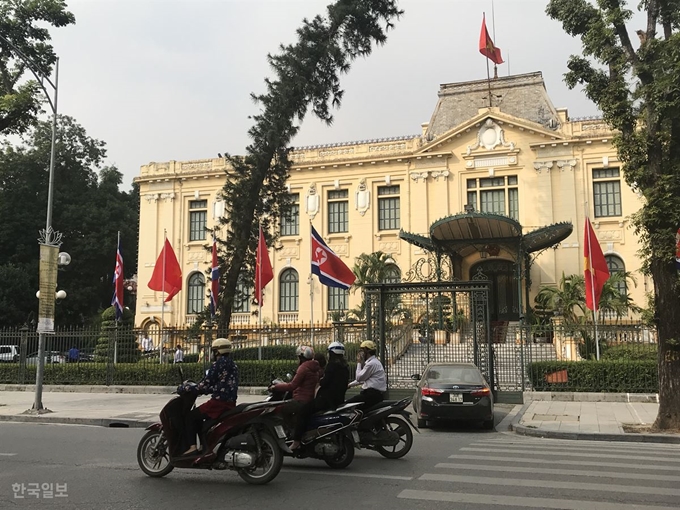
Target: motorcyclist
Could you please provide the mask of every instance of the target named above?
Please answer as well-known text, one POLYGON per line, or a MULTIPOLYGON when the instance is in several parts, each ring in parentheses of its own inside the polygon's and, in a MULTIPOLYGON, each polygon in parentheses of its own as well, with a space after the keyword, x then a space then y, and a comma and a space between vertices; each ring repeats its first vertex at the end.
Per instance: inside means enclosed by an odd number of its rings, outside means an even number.
POLYGON ((333 342, 328 347, 328 353, 329 357, 323 377, 320 382, 320 386, 315 398, 301 407, 299 413, 293 437, 294 441, 291 447, 292 451, 300 447, 300 442, 309 418, 316 412, 333 409, 343 403, 349 379, 349 367, 344 357, 345 351, 344 345, 339 342, 333 342))
MULTIPOLYGON (((231 357, 232 345, 231 341, 225 338, 217 338, 211 346, 213 362, 205 377, 198 384, 193 391, 197 391, 202 394, 212 393, 211 399, 189 412, 186 418, 185 425, 186 443, 190 447, 182 455, 193 455, 198 453, 196 445, 197 432, 201 429, 203 421, 207 419, 217 419, 224 412, 235 407, 237 398, 239 377, 238 368, 231 357)), ((177 391, 180 395, 191 388, 181 384, 177 391)))
POLYGON ((381 402, 387 389, 385 372, 383 366, 376 356, 376 346, 373 341, 367 340, 360 343, 360 351, 357 357, 357 367, 355 380, 350 383, 348 387, 363 386, 360 394, 348 400, 348 403, 363 402, 362 408, 368 408, 381 402))
POLYGON ((281 412, 285 420, 292 426, 293 424, 293 418, 304 404, 314 399, 316 387, 320 377, 321 369, 318 362, 314 358, 314 352, 311 347, 304 345, 299 345, 296 350, 296 354, 299 360, 299 365, 292 381, 288 383, 281 383, 270 386, 268 391, 285 392, 292 392, 292 400, 282 407, 281 412))

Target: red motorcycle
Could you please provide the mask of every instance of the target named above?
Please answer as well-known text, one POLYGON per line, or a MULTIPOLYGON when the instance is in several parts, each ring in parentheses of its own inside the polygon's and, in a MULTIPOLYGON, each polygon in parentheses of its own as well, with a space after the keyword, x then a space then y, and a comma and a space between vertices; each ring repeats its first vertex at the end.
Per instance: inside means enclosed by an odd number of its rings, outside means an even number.
POLYGON ((185 418, 194 406, 198 392, 190 390, 198 385, 186 380, 185 385, 190 389, 167 403, 160 413, 160 422, 147 427, 147 431, 140 441, 137 451, 138 464, 144 473, 152 477, 162 477, 168 474, 175 468, 198 469, 235 470, 244 481, 253 484, 266 484, 277 476, 283 464, 283 452, 291 453, 285 442, 286 434, 278 420, 274 418, 283 402, 262 402, 241 404, 225 412, 217 419, 205 421, 198 437, 203 450, 196 456, 180 456, 187 448, 184 437, 185 418))

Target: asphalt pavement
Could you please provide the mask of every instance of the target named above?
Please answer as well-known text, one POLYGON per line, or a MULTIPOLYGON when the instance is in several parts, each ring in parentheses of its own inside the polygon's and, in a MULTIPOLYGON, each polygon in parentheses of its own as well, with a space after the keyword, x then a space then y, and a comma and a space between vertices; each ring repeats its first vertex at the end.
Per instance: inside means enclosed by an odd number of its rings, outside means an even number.
POLYGON ((680 446, 611 442, 568 441, 525 437, 511 433, 483 432, 471 426, 429 428, 416 435, 412 451, 403 459, 389 461, 370 451, 358 451, 353 463, 346 470, 334 471, 319 461, 286 458, 280 476, 265 486, 246 485, 233 471, 193 471, 176 469, 162 480, 146 477, 136 465, 136 448, 143 430, 55 424, 1 423, 0 428, 0 508, 34 508, 114 510, 172 508, 193 509, 216 508, 298 510, 305 507, 331 510, 388 508, 396 510, 483 510, 494 508, 513 510, 524 508, 579 510, 677 510, 680 496, 680 446))

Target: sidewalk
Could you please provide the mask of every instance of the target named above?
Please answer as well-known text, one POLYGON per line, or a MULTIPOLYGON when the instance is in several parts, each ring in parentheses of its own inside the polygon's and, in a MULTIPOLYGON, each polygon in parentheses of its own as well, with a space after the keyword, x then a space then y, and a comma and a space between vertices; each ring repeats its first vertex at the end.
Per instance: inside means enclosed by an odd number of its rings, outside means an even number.
MULTIPOLYGON (((54 423, 142 428, 159 420, 159 412, 172 396, 173 388, 162 388, 156 387, 155 392, 143 393, 140 386, 134 394, 132 387, 127 388, 128 392, 92 392, 90 387, 81 387, 81 392, 56 392, 46 386, 42 399, 43 406, 53 412, 38 415, 24 414, 33 405, 35 393, 29 385, 28 391, 0 389, 0 422, 54 423)), ((256 402, 265 399, 264 395, 258 393, 264 388, 258 388, 256 394, 249 394, 248 388, 239 391, 238 403, 256 402)), ((198 403, 205 401, 209 397, 200 397, 198 403)))
MULTIPOLYGON (((606 401, 595 401, 594 394, 571 394, 562 396, 573 400, 535 400, 524 404, 511 423, 510 428, 516 433, 529 436, 562 439, 669 443, 680 443, 680 433, 666 433, 654 434, 647 432, 655 420, 660 404, 648 401, 653 399, 636 396, 635 400, 647 400, 646 402, 616 401, 625 399, 610 395, 606 401)), ((618 394, 622 397, 627 394, 618 394)))

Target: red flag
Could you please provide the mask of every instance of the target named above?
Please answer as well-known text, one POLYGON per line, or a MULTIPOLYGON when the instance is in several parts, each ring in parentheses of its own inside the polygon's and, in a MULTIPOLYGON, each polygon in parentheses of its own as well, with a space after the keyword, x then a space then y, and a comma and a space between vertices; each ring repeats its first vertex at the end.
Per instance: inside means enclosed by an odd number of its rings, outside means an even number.
POLYGON ((597 311, 598 306, 603 286, 606 281, 610 276, 607 264, 598 240, 592 228, 590 221, 586 218, 584 237, 584 267, 586 302, 587 309, 597 311))
POLYGON ((258 304, 262 304, 262 289, 264 289, 269 282, 273 281, 273 270, 269 256, 268 250, 262 227, 260 226, 256 258, 255 285, 255 299, 258 304))
POLYGON ((496 64, 500 64, 504 63, 501 54, 501 50, 495 46, 488 32, 484 16, 480 35, 479 48, 480 53, 496 64))
POLYGON ((182 289, 182 275, 180 266, 169 240, 166 237, 164 247, 156 262, 152 276, 147 286, 152 290, 166 292, 168 295, 164 302, 168 302, 182 289))

